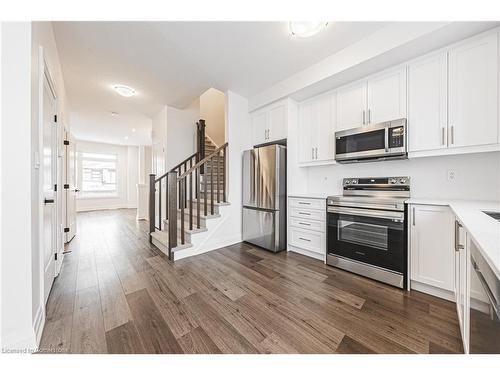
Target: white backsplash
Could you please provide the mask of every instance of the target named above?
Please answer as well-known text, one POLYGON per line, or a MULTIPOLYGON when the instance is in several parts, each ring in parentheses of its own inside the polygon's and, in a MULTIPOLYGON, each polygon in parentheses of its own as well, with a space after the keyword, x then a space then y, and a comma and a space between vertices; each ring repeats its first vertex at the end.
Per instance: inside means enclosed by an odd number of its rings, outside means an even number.
POLYGON ((347 177, 411 176, 411 195, 418 198, 488 200, 500 201, 500 152, 490 153, 442 156, 369 163, 351 164, 341 164, 311 167, 307 168, 308 180, 307 178, 308 193, 331 195, 341 194, 342 178, 347 177), (450 172, 454 175, 454 179, 449 179, 450 172))

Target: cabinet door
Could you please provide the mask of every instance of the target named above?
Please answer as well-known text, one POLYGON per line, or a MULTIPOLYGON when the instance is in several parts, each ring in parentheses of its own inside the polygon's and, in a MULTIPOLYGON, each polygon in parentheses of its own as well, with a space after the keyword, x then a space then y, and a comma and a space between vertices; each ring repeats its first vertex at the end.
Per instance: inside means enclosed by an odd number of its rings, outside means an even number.
POLYGON ((454 257, 455 257, 453 244, 454 224, 454 217, 448 207, 435 206, 413 205, 411 208, 412 212, 411 227, 411 279, 423 283, 449 291, 454 291, 454 257))
POLYGON ((366 81, 361 81, 349 86, 342 88, 337 91, 336 100, 337 118, 336 125, 337 131, 342 130, 359 127, 365 124, 367 120, 366 117, 366 81))
POLYGON ((254 145, 258 145, 267 141, 268 117, 268 112, 262 111, 251 115, 252 121, 253 141, 254 145))
POLYGON ((275 141, 285 139, 287 138, 287 114, 286 112, 287 108, 285 103, 281 103, 278 105, 274 106, 269 109, 269 121, 268 128, 267 141, 275 141))
POLYGON ((367 123, 373 124, 407 117, 406 102, 407 95, 406 74, 406 68, 400 68, 371 77, 368 81, 368 106, 367 123))
POLYGON ((498 46, 497 33, 472 39, 450 50, 449 73, 449 124, 450 132, 449 147, 455 147, 492 144, 498 142, 498 124, 497 120, 498 100, 498 46))
POLYGON ((334 160, 334 139, 335 141, 334 133, 335 129, 334 124, 334 97, 330 94, 319 97, 313 104, 313 121, 315 124, 312 128, 313 133, 311 136, 313 140, 312 144, 315 149, 315 160, 320 161, 334 160))
POLYGON ((408 81, 409 85, 409 108, 408 115, 409 137, 409 151, 419 151, 440 149, 447 147, 447 53, 443 52, 425 58, 410 64, 408 73, 409 77, 408 81))
POLYGON ((313 148, 311 135, 314 133, 312 128, 313 124, 312 119, 312 101, 307 101, 309 102, 304 103, 299 106, 299 121, 298 123, 299 131, 298 149, 299 155, 298 159, 300 163, 305 163, 310 162, 314 160, 314 148, 313 148))

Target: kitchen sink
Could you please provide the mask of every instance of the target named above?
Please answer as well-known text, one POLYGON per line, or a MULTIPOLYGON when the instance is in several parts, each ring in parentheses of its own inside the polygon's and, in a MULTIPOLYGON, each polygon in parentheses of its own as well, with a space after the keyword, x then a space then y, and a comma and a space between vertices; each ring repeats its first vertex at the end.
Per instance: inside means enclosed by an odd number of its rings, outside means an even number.
POLYGON ((482 212, 489 216, 498 221, 500 221, 500 212, 486 211, 484 211, 482 212))

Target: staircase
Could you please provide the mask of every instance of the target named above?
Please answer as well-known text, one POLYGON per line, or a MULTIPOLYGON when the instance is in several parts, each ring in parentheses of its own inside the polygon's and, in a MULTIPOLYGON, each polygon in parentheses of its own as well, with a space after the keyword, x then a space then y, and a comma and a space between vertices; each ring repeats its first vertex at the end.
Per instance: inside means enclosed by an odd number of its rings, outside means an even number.
POLYGON ((167 255, 172 261, 191 255, 193 247, 201 246, 209 233, 211 228, 217 226, 217 222, 223 216, 224 206, 228 206, 226 185, 227 177, 227 164, 226 155, 228 144, 217 147, 205 134, 205 120, 200 120, 197 124, 197 151, 184 160, 162 176, 150 175, 149 213, 150 229, 150 242, 167 255))

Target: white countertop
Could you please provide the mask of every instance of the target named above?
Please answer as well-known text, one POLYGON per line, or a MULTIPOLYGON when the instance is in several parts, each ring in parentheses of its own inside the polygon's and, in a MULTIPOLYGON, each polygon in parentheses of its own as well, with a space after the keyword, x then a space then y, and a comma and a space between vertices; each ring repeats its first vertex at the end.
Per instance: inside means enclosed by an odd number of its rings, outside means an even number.
POLYGON ((500 211, 500 202, 488 201, 478 201, 434 199, 430 199, 411 198, 406 202, 409 204, 415 204, 436 205, 449 206, 476 244, 484 257, 498 278, 500 279, 500 222, 483 213, 482 211, 500 211))
POLYGON ((309 193, 294 193, 292 194, 288 194, 288 197, 306 198, 317 199, 325 199, 326 201, 327 195, 323 194, 309 193))

